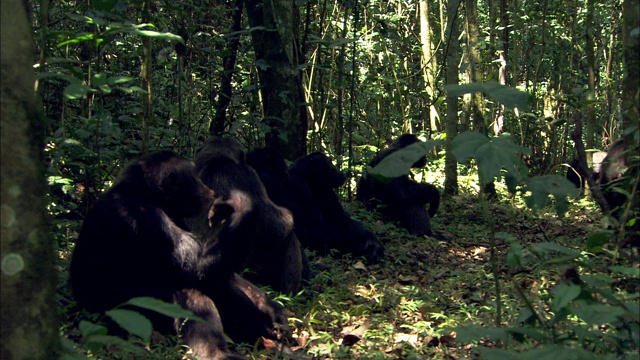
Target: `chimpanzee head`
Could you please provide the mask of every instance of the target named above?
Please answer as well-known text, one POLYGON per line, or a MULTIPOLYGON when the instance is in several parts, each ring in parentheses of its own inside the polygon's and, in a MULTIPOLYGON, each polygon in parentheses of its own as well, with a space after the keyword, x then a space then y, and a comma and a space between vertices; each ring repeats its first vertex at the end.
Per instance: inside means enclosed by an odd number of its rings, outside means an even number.
POLYGON ((243 146, 236 139, 229 137, 212 136, 201 146, 196 155, 195 161, 199 172, 202 166, 210 166, 217 161, 227 162, 228 161, 232 161, 238 164, 244 164, 246 161, 246 153, 243 146))
POLYGON ((126 170, 122 182, 131 185, 134 192, 139 192, 136 196, 147 197, 155 205, 161 208, 171 217, 186 217, 198 215, 214 196, 213 191, 208 188, 196 177, 194 163, 170 151, 160 151, 141 158, 126 170))
MULTIPOLYGON (((416 135, 412 134, 403 134, 395 140, 393 144, 389 148, 394 150, 393 151, 401 149, 417 142, 421 141, 416 135)), ((412 168, 421 168, 426 166, 427 161, 426 156, 416 161, 412 166, 412 168)))
POLYGON ((314 152, 296 161, 289 171, 290 173, 297 173, 310 183, 322 184, 324 186, 329 186, 332 188, 336 188, 341 186, 346 182, 346 177, 331 161, 326 155, 320 152, 314 152))

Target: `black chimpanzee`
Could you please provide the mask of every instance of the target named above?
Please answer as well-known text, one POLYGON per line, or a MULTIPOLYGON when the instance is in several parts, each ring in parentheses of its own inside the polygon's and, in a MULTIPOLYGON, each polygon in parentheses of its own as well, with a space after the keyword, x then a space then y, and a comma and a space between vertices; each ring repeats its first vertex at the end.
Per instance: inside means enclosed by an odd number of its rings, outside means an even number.
POLYGON ((624 170, 627 166, 625 158, 625 144, 623 140, 619 140, 612 145, 609 149, 606 156, 602 162, 597 183, 602 186, 603 195, 609 206, 614 211, 614 215, 618 215, 615 209, 623 205, 627 201, 627 196, 620 192, 615 190, 615 186, 619 184, 623 177, 624 170))
MULTIPOLYGON (((299 241, 294 231, 293 217, 290 211, 275 204, 267 195, 266 191, 257 174, 246 162, 245 150, 237 140, 229 137, 210 137, 198 151, 195 161, 198 175, 203 182, 223 198, 236 191, 240 191, 248 196, 251 206, 244 216, 243 223, 236 228, 236 235, 240 244, 248 239, 256 239, 253 246, 244 250, 248 257, 247 265, 251 271, 245 275, 246 278, 257 283, 271 286, 275 290, 285 293, 292 293, 298 290, 301 281, 304 261, 299 241)), ((202 213, 195 222, 194 231, 207 239, 215 239, 218 227, 209 220, 210 216, 202 213)), ((222 317, 224 323, 224 313, 222 317)))
MULTIPOLYGON (((387 216, 400 222, 400 225, 407 229, 413 235, 433 235, 430 219, 436 214, 440 200, 440 195, 436 187, 427 183, 418 183, 412 180, 406 175, 391 179, 388 184, 376 179, 365 172, 359 180, 357 188, 357 199, 363 203, 370 211, 378 211, 387 216), (427 203, 429 207, 427 211, 426 207, 427 203)), ((368 165, 373 168, 393 152, 420 141, 414 134, 403 134, 392 143, 387 149, 380 151, 368 165)), ((420 168, 426 166, 426 157, 422 157, 413 164, 411 168, 420 168)))
POLYGON ((281 204, 290 208, 294 215, 296 232, 303 246, 325 253, 332 249, 358 256, 364 256, 370 261, 377 261, 384 255, 384 247, 373 233, 347 214, 334 190, 344 184, 346 178, 324 153, 315 152, 297 160, 289 169, 287 178, 284 184, 284 189, 286 197, 281 204))
POLYGON ((190 321, 181 326, 163 316, 149 313, 156 329, 166 333, 179 329, 186 343, 203 359, 216 359, 227 353, 217 306, 210 298, 214 295, 236 305, 233 311, 243 315, 235 319, 246 326, 244 337, 236 336, 235 341, 255 341, 262 336, 275 338, 274 320, 268 310, 247 295, 248 285, 237 282, 233 275, 234 264, 243 262, 245 248, 252 245, 253 239, 246 239, 244 243, 238 243, 233 233, 243 220, 244 206, 250 206, 245 195, 238 191, 223 198, 213 198, 213 193, 196 177, 194 163, 168 151, 162 151, 144 157, 129 166, 119 181, 95 203, 85 219, 73 253, 70 268, 72 290, 79 305, 90 311, 101 312, 117 306, 134 297, 149 296, 168 302, 175 301, 209 321, 205 323, 190 321), (217 243, 205 246, 187 229, 184 219, 202 212, 207 206, 211 206, 209 211, 218 222, 222 223, 217 243))
MULTIPOLYGON (((567 164, 568 168, 566 174, 566 178, 571 182, 578 188, 582 190, 584 189, 586 182, 580 175, 578 169, 579 159, 574 159, 567 164)), ((600 176, 601 165, 608 152, 601 151, 592 153, 592 166, 591 168, 592 172, 591 177, 597 182, 600 176)))

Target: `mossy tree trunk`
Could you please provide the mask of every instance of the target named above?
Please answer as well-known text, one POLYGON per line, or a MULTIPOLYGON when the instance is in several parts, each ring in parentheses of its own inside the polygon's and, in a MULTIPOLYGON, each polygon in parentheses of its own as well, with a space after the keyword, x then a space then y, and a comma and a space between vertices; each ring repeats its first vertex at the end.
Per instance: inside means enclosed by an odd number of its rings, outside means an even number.
POLYGON ((30 29, 25 3, 17 0, 4 0, 1 9, 0 61, 1 75, 0 141, 1 177, 0 183, 1 223, 0 245, 1 267, 0 283, 1 315, 0 323, 1 333, 1 359, 56 359, 59 341, 55 303, 54 249, 45 219, 45 185, 43 177, 44 164, 41 157, 44 124, 34 94, 33 54, 30 29))

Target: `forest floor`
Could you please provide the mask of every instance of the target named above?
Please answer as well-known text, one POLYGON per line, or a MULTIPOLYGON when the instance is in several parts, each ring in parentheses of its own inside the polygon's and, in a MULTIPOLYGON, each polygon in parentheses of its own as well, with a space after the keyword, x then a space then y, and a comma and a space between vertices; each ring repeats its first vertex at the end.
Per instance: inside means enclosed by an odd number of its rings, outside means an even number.
MULTIPOLYGON (((489 358, 499 354, 506 359, 517 359, 515 351, 534 349, 544 344, 561 344, 566 348, 583 348, 599 358, 635 358, 638 350, 637 340, 593 340, 610 335, 612 325, 590 326, 570 316, 564 321, 554 322, 554 296, 568 268, 575 268, 580 275, 607 273, 615 281, 609 285, 617 299, 638 308, 638 276, 611 275, 610 266, 617 265, 638 270, 638 247, 627 247, 614 254, 612 244, 604 244, 605 250, 598 253, 586 251, 585 243, 590 235, 603 229, 602 217, 592 203, 584 199, 573 202, 568 213, 561 217, 550 211, 531 211, 520 202, 508 200, 497 203, 483 203, 470 196, 456 196, 443 202, 432 224, 434 231, 446 239, 411 236, 404 230, 354 205, 346 204, 348 212, 371 228, 386 246, 385 259, 375 264, 337 254, 322 257, 308 252, 313 275, 300 293, 291 297, 271 293, 287 310, 291 334, 290 349, 294 358, 367 359, 447 359, 478 358, 485 349, 495 350, 489 358), (491 257, 491 239, 496 232, 495 251, 497 282, 491 257), (500 286, 500 318, 496 321, 497 316, 496 285, 500 286), (521 330, 526 322, 535 333, 521 330), (520 244, 523 251, 509 251, 520 244), (531 309, 538 313, 538 323, 534 319, 531 309), (512 335, 505 338, 504 328, 512 335), (549 248, 548 243, 562 246, 549 248)), ((178 358, 185 355, 172 340, 151 346, 146 358, 178 358)), ((285 354, 244 345, 233 347, 236 354, 254 359, 288 358, 285 354)), ((79 342, 75 325, 78 314, 65 315, 64 336, 79 342)), ((97 354, 97 358, 132 358, 126 354, 108 350, 97 354)), ((637 337, 637 317, 626 322, 632 330, 630 337, 637 337)))

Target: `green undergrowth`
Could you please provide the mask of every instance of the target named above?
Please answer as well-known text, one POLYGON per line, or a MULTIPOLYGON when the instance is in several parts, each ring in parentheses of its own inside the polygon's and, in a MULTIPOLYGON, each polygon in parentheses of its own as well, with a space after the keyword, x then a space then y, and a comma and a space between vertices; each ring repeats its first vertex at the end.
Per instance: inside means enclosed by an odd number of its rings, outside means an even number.
MULTIPOLYGON (((444 200, 436 217, 432 220, 434 231, 444 239, 417 237, 354 204, 345 203, 346 210, 373 230, 386 247, 384 260, 372 265, 363 259, 337 254, 321 256, 308 251, 313 276, 298 294, 290 297, 270 292, 287 310, 292 341, 289 345, 296 358, 367 359, 449 359, 472 358, 521 359, 636 359, 639 347, 638 332, 638 247, 625 246, 614 252, 613 235, 603 230, 602 219, 591 202, 585 199, 571 201, 569 212, 560 218, 553 209, 530 211, 519 198, 511 198, 499 187, 501 202, 480 203, 475 196, 461 195, 444 200), (491 260, 491 236, 495 233, 495 273, 491 260), (496 283, 499 287, 500 313, 498 317, 496 283), (487 224, 487 216, 495 225, 496 234, 487 224)), ((61 250, 61 280, 60 301, 64 319, 62 333, 79 353, 98 358, 182 358, 189 352, 171 338, 152 339, 148 343, 133 337, 135 353, 122 350, 121 346, 111 344, 94 353, 87 349, 77 325, 80 319, 88 319, 100 323, 101 319, 77 310, 65 284, 69 248, 61 250)), ((283 355, 243 344, 233 347, 235 352, 250 359, 287 358, 283 355)), ((463 179, 461 183, 469 193, 474 191, 475 182, 463 179)))

